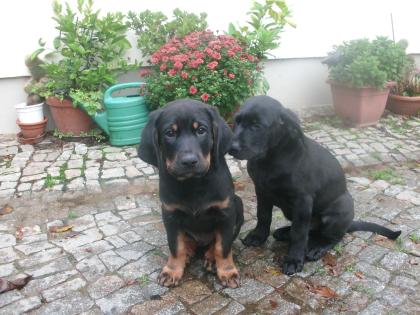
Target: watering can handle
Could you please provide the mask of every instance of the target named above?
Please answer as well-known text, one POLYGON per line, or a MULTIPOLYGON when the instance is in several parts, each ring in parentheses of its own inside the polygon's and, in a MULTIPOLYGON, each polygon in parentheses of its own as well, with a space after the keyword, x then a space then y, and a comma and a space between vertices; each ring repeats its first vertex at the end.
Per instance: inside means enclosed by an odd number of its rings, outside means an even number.
POLYGON ((138 88, 146 83, 142 82, 128 82, 130 83, 126 83, 118 84, 114 85, 107 89, 104 94, 104 99, 113 97, 112 96, 112 92, 113 93, 116 91, 131 88, 138 88))

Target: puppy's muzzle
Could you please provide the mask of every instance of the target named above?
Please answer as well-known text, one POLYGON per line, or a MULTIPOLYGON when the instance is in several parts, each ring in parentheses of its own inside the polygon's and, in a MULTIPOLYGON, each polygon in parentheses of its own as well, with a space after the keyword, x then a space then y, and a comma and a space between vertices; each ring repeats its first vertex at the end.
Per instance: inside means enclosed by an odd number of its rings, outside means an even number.
POLYGON ((184 168, 188 168, 192 169, 197 166, 198 160, 198 156, 192 153, 189 153, 184 155, 180 158, 180 162, 184 168))
POLYGON ((238 141, 234 141, 232 144, 230 149, 229 152, 230 155, 235 156, 239 153, 241 149, 238 141))

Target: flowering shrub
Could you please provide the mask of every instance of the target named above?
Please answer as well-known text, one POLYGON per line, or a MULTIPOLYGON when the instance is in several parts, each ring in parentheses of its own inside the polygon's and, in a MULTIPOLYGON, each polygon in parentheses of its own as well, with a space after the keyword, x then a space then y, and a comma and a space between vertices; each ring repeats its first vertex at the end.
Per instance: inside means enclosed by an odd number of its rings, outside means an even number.
POLYGON ((181 98, 190 98, 199 100, 218 107, 220 113, 225 117, 229 116, 241 101, 261 90, 262 73, 258 65, 258 58, 248 53, 247 48, 240 45, 236 39, 228 35, 215 35, 212 31, 192 32, 181 39, 175 38, 171 40, 152 55, 151 60, 153 66, 150 72, 145 74, 146 88, 144 92, 149 105, 153 109, 164 106, 167 102, 181 98))

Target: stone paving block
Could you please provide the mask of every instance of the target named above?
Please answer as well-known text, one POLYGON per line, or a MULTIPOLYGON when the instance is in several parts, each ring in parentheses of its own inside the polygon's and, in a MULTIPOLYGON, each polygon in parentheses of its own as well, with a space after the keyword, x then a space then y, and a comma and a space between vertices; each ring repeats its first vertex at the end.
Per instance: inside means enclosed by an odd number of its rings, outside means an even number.
POLYGON ((67 271, 60 272, 46 277, 36 279, 32 279, 21 291, 26 295, 31 295, 35 294, 59 284, 64 282, 78 274, 77 270, 72 269, 67 271))
POLYGON ((19 257, 12 247, 8 247, 0 249, 0 264, 11 263, 9 262, 15 261, 19 257))
POLYGON ((0 248, 4 248, 16 245, 16 239, 14 235, 10 234, 0 234, 0 248))
POLYGON ((48 302, 49 302, 71 295, 76 291, 82 288, 86 285, 86 281, 80 278, 75 278, 75 279, 65 282, 53 288, 43 291, 42 294, 43 298, 48 302))
POLYGON ((79 262, 76 266, 77 270, 79 270, 83 275, 89 282, 93 281, 99 278, 107 272, 107 268, 105 266, 97 256, 93 256, 85 259, 79 262))
POLYGON ((134 196, 116 196, 118 197, 114 198, 114 202, 116 206, 117 210, 126 210, 136 208, 136 204, 134 196))
POLYGON ((379 301, 375 301, 369 305, 366 309, 359 313, 361 315, 386 315, 388 311, 386 306, 385 306, 381 303, 379 301))
POLYGON ((132 243, 142 240, 142 236, 140 236, 133 231, 126 231, 128 232, 121 233, 120 232, 119 237, 124 240, 125 244, 127 244, 127 242, 131 244, 132 243))
POLYGON ((418 283, 416 280, 402 276, 397 276, 393 279, 392 283, 394 286, 402 288, 409 291, 415 291, 418 283))
POLYGON ((25 270, 25 273, 31 275, 35 278, 36 278, 59 272, 60 272, 74 268, 67 257, 63 257, 55 260, 40 267, 38 266, 28 268, 30 269, 25 270))
POLYGON ((0 308, 4 307, 4 306, 9 304, 17 300, 19 300, 23 298, 24 296, 17 290, 13 290, 11 291, 5 292, 1 294, 0 295, 0 308))
POLYGON ((62 314, 71 315, 79 314, 88 310, 95 304, 91 299, 84 295, 79 292, 74 292, 69 296, 65 298, 53 301, 53 302, 44 305, 40 308, 35 311, 34 314, 39 315, 62 314))
POLYGON ((298 305, 288 301, 282 298, 281 294, 277 293, 268 296, 258 303, 256 310, 262 314, 291 315, 297 314, 295 315, 301 314, 301 307, 298 305))
POLYGON ((119 269, 127 263, 127 260, 121 257, 114 252, 115 251, 109 250, 111 251, 108 251, 98 255, 98 256, 101 260, 111 272, 117 271, 119 269))
POLYGON ((101 177, 102 179, 106 179, 117 178, 125 176, 125 173, 123 168, 121 167, 117 167, 119 168, 106 169, 102 171, 101 177))
POLYGON ((106 211, 108 212, 103 212, 95 215, 95 219, 98 226, 102 226, 110 223, 120 221, 121 219, 115 215, 110 211, 106 211))
POLYGON ((15 268, 13 263, 9 263, 7 264, 1 264, 0 267, 0 277, 3 277, 8 276, 12 274, 17 272, 17 269, 15 268))
POLYGON ((246 309, 245 306, 244 306, 236 301, 233 300, 223 309, 219 312, 218 311, 218 315, 235 315, 240 313, 246 309))
POLYGON ((58 248, 52 248, 50 249, 43 250, 39 252, 38 252, 18 261, 19 266, 23 268, 28 268, 36 265, 45 263, 50 261, 61 257, 65 255, 62 249, 58 248))
POLYGON ((121 314, 127 311, 131 306, 144 302, 145 298, 142 291, 140 286, 136 285, 131 285, 133 286, 126 287, 111 294, 104 298, 97 300, 96 303, 104 314, 121 314))
POLYGON ((381 265, 385 268, 392 271, 396 271, 402 267, 409 256, 407 254, 400 252, 390 252, 384 256, 380 262, 381 265))
POLYGON ((155 248, 144 242, 140 241, 122 247, 115 250, 115 252, 123 258, 130 261, 132 260, 136 260, 143 256, 148 252, 155 248))
POLYGON ((84 245, 80 247, 69 249, 68 252, 72 254, 74 258, 78 261, 80 261, 88 257, 102 253, 111 249, 113 249, 113 246, 106 241, 104 240, 100 240, 95 242, 84 245))
MULTIPOLYGON (((158 300, 154 300, 146 301, 143 303, 133 306, 130 312, 130 314, 136 315, 151 314, 173 315, 178 314, 182 314, 182 311, 186 310, 184 305, 175 297, 170 294, 165 294, 162 298, 158 300)), ((205 315, 207 313, 194 312, 201 315, 201 314, 205 315)))
POLYGON ((103 236, 97 228, 93 228, 84 231, 74 237, 55 240, 52 240, 53 243, 58 246, 62 247, 66 250, 70 250, 84 245, 90 243, 100 240, 104 237, 103 236))
POLYGON ((0 315, 22 314, 23 313, 28 312, 40 306, 42 302, 41 303, 41 299, 37 296, 34 296, 19 300, 0 309, 0 315))
POLYGON ((123 267, 117 273, 127 280, 133 280, 145 275, 151 274, 151 273, 161 269, 165 263, 165 259, 152 253, 144 256, 138 260, 123 267))
POLYGON ((365 276, 377 279, 378 280, 386 283, 390 280, 391 276, 391 275, 387 270, 377 267, 365 262, 358 262, 356 265, 356 269, 364 274, 365 276))
POLYGON ((118 221, 120 222, 116 222, 104 225, 99 227, 99 228, 105 236, 109 236, 119 234, 130 229, 131 227, 129 224, 123 221, 118 221))
POLYGON ((194 281, 189 281, 181 283, 181 285, 173 289, 171 293, 179 297, 189 305, 196 303, 210 296, 212 293, 208 287, 205 284, 198 280, 192 280, 194 281))
MULTIPOLYGON (((120 233, 120 236, 115 235, 110 236, 105 238, 105 240, 112 244, 115 248, 119 248, 124 246, 127 245, 127 242, 123 239, 120 237, 121 235, 120 233)), ((130 232, 126 232, 124 233, 128 233, 130 232)), ((122 234, 124 234, 123 232, 122 234)))
POLYGON ((24 254, 27 255, 51 248, 55 246, 54 245, 48 241, 38 241, 40 242, 36 242, 28 244, 24 244, 15 246, 15 248, 24 254))
POLYGON ((96 225, 93 215, 89 214, 73 219, 68 219, 68 224, 73 226, 72 230, 76 232, 80 232, 91 228, 94 228, 96 225))
POLYGON ((125 285, 125 283, 122 279, 115 275, 109 275, 111 276, 107 276, 100 278, 96 281, 89 285, 87 289, 88 293, 89 293, 90 297, 96 300, 102 298, 115 291, 118 290, 125 285))
POLYGON ((222 292, 226 294, 237 301, 242 304, 255 303, 262 299, 265 296, 269 294, 274 291, 274 288, 268 285, 262 283, 258 281, 251 279, 246 279, 242 281, 242 282, 240 287, 236 289, 226 288, 222 292))
POLYGON ((363 249, 358 255, 360 260, 372 263, 377 261, 385 255, 389 250, 383 247, 382 247, 375 245, 369 245, 369 246, 363 249))

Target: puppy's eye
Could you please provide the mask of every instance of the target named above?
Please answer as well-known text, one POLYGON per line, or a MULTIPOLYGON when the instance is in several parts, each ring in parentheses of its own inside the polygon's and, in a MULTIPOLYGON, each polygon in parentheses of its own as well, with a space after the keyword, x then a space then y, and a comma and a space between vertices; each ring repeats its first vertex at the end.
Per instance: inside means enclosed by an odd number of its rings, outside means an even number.
POLYGON ((176 133, 175 131, 171 129, 167 129, 165 132, 165 136, 168 137, 175 137, 176 133))
POLYGON ((202 135, 206 133, 207 131, 207 129, 205 127, 201 126, 197 129, 196 133, 197 131, 197 134, 202 135))

